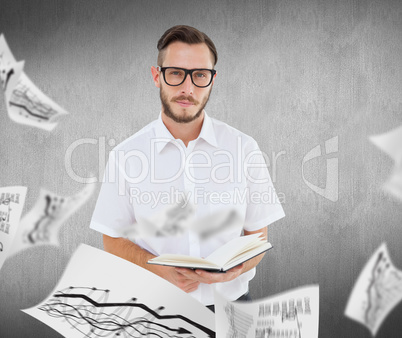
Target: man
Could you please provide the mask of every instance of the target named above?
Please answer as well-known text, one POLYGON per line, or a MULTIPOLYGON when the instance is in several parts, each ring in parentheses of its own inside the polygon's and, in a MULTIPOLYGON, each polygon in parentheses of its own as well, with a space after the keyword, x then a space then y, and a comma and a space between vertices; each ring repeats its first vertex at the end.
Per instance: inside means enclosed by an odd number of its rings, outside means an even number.
POLYGON ((120 144, 111 152, 105 172, 105 177, 91 223, 91 228, 102 232, 105 250, 147 269, 174 284, 208 306, 213 304, 213 287, 229 299, 236 300, 248 293, 248 282, 255 276, 255 268, 264 255, 258 256, 224 273, 214 273, 203 271, 146 264, 148 260, 163 253, 175 253, 201 257, 205 257, 231 239, 244 234, 262 233, 267 236, 267 225, 285 216, 279 203, 257 144, 252 138, 225 124, 209 117, 204 110, 216 78, 215 65, 217 61, 217 53, 213 42, 203 33, 189 26, 175 26, 166 31, 158 42, 158 67, 151 67, 154 84, 159 88, 162 107, 159 119, 151 123, 120 144), (152 197, 163 196, 172 196, 177 193, 190 197, 195 206, 197 219, 219 212, 225 208, 234 207, 242 219, 242 225, 220 232, 203 241, 192 230, 175 237, 136 238, 135 243, 121 236, 121 229, 139 223, 166 207, 166 202, 152 203, 152 197), (259 199, 263 194, 270 194, 270 203, 259 199), (257 196, 257 201, 250 201, 250 192, 257 196))

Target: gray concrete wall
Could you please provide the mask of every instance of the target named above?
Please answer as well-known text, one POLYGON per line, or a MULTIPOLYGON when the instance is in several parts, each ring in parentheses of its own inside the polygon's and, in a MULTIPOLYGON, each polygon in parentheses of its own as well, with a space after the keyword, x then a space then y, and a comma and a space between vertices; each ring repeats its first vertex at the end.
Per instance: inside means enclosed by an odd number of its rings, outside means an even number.
MULTIPOLYGON (((269 240, 276 246, 264 259, 252 284, 252 297, 260 298, 304 284, 316 283, 320 284, 320 337, 369 337, 368 330, 343 316, 348 295, 363 265, 381 243, 387 242, 394 264, 402 269, 402 204, 384 193, 380 187, 392 171, 393 161, 368 142, 368 136, 387 131, 402 124, 402 4, 398 1, 133 1, 70 1, 54 0, 40 1, 0 0, 0 26, 17 60, 26 60, 25 71, 40 88, 70 113, 52 133, 14 123, 7 116, 3 95, 0 95, 0 151, 1 165, 0 186, 27 185, 28 191, 25 212, 33 206, 41 186, 62 195, 70 195, 83 188, 68 175, 64 161, 66 150, 76 140, 88 138, 107 143, 104 148, 89 144, 76 148, 71 165, 80 176, 101 175, 98 152, 110 151, 109 141, 118 143, 158 116, 160 107, 158 91, 151 80, 150 67, 156 64, 156 42, 165 29, 177 24, 192 25, 207 33, 215 42, 219 53, 218 74, 207 110, 209 114, 253 136, 270 159, 270 170, 287 216, 269 227, 269 240), (310 150, 319 145, 324 150, 325 141, 334 138, 338 151, 309 161, 304 166, 304 179, 317 187, 326 187, 326 161, 332 158, 338 165, 339 190, 334 202, 313 191, 302 179, 302 160, 310 150)), ((101 248, 101 236, 88 228, 98 189, 91 200, 65 223, 60 234, 61 247, 41 247, 23 252, 7 261, 0 272, 0 337, 56 337, 54 331, 19 311, 43 300, 57 283, 70 256, 80 242, 101 248)), ((401 329, 402 308, 400 304, 380 329, 378 337, 394 337, 401 329)))

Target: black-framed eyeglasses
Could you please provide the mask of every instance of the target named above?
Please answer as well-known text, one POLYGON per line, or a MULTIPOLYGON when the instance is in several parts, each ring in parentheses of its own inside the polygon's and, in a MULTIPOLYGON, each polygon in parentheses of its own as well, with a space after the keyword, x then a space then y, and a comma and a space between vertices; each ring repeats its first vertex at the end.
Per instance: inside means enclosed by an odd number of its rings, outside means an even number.
POLYGON ((171 86, 178 86, 182 84, 185 80, 189 73, 192 83, 196 86, 202 88, 208 87, 211 83, 213 78, 217 71, 213 69, 189 69, 174 67, 157 67, 163 74, 164 79, 165 83, 171 86))

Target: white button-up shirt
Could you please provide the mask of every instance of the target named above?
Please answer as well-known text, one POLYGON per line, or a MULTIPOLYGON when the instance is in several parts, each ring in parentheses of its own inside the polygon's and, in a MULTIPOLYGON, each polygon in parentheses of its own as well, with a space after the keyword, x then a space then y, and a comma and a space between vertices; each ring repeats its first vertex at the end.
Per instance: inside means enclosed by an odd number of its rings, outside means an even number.
MULTIPOLYGON (((105 170, 104 179, 93 215, 90 227, 111 237, 121 237, 122 230, 148 219, 168 206, 179 202, 179 195, 195 205, 195 218, 199 219, 217 212, 222 208, 235 208, 242 220, 242 224, 222 233, 218 233, 201 242, 199 236, 190 230, 177 237, 153 237, 136 239, 135 243, 155 255, 173 253, 201 257, 205 257, 231 239, 240 236, 243 230, 252 231, 258 230, 285 216, 273 186, 262 154, 255 140, 249 136, 226 124, 210 117, 205 113, 201 131, 197 139, 190 141, 186 147, 182 141, 173 137, 162 121, 161 116, 121 143, 110 152, 108 163, 105 170)), ((248 291, 248 282, 255 276, 255 268, 228 282, 209 285, 201 284, 191 295, 207 306, 214 303, 213 292, 214 288, 229 299, 234 300, 248 291)))

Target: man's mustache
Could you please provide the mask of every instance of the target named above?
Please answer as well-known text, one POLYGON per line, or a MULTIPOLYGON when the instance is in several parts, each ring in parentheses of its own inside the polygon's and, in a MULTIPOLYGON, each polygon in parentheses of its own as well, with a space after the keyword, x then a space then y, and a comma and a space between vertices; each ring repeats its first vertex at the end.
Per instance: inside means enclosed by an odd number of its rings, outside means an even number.
POLYGON ((173 97, 171 100, 171 102, 182 101, 188 101, 194 104, 195 105, 199 104, 199 102, 192 97, 190 96, 186 96, 182 95, 182 96, 173 97))

